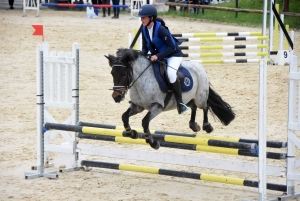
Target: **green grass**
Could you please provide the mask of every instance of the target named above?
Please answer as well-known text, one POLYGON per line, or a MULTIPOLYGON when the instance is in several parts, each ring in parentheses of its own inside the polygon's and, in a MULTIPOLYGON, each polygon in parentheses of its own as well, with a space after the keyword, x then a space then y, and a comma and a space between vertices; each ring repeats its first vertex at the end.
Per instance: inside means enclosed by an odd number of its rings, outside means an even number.
MULTIPOLYGON (((180 12, 177 6, 177 11, 163 12, 158 15, 163 16, 172 16, 170 17, 178 16, 197 19, 201 20, 219 22, 230 24, 234 24, 242 26, 261 27, 262 23, 262 14, 252 13, 245 13, 239 12, 236 18, 236 12, 215 10, 208 9, 204 9, 204 14, 202 14, 202 9, 199 10, 199 15, 192 13, 180 12)), ((263 10, 263 0, 239 0, 238 8, 244 9, 263 10)), ((284 23, 289 25, 291 29, 296 30, 300 30, 300 17, 285 16, 284 23)), ((300 13, 300 0, 290 0, 289 12, 300 13)), ((210 6, 224 7, 231 8, 236 8, 236 0, 231 0, 231 2, 218 4, 210 4, 210 6)), ((283 0, 276 0, 276 5, 277 3, 280 5, 279 10, 282 11, 282 6, 283 0)), ((270 0, 266 0, 268 1, 268 11, 270 7, 269 3, 270 0)), ((269 16, 267 22, 267 27, 269 23, 269 16)))

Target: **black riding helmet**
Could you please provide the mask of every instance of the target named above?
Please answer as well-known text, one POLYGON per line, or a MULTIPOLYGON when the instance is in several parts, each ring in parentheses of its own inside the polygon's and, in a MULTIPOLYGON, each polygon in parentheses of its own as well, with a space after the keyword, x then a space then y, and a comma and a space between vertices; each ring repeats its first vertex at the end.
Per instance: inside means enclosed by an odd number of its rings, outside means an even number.
POLYGON ((143 5, 139 11, 138 15, 136 16, 139 17, 149 17, 154 16, 152 17, 157 17, 157 10, 153 5, 145 4, 147 5, 143 5))

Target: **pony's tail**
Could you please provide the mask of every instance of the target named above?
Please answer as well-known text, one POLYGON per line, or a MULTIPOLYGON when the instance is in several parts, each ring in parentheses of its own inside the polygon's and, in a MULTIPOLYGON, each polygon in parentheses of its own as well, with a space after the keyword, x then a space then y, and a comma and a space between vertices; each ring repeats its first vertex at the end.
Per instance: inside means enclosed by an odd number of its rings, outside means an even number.
POLYGON ((214 117, 215 117, 216 115, 223 125, 229 125, 230 122, 235 118, 235 114, 232 109, 230 105, 222 99, 220 95, 218 95, 210 86, 209 88, 209 95, 207 103, 208 103, 208 108, 211 112, 214 117))

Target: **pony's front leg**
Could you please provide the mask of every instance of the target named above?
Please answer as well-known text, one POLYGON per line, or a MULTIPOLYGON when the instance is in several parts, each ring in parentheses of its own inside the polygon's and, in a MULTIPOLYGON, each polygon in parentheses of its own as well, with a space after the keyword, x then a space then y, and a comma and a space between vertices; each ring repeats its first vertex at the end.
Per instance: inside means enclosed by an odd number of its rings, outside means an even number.
POLYGON ((142 126, 144 130, 145 135, 145 139, 147 143, 149 143, 151 147, 155 149, 159 149, 160 146, 159 141, 155 140, 151 134, 149 129, 149 125, 150 121, 163 111, 163 106, 157 103, 153 103, 149 111, 143 119, 142 122, 142 126))
POLYGON ((123 112, 122 118, 123 124, 126 131, 125 130, 125 135, 126 137, 130 137, 134 139, 136 139, 138 138, 138 134, 135 130, 131 130, 131 128, 129 124, 129 117, 141 112, 145 109, 144 108, 137 105, 131 102, 131 104, 130 106, 124 114, 123 112))
POLYGON ((201 130, 201 128, 195 120, 196 116, 197 106, 193 103, 195 102, 191 102, 187 104, 191 109, 191 117, 189 123, 189 127, 195 132, 197 132, 201 130))

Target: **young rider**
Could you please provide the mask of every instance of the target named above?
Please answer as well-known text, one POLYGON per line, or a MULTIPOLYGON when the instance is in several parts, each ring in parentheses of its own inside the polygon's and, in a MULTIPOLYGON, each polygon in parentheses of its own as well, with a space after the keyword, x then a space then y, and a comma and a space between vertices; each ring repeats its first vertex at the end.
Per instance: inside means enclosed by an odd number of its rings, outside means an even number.
POLYGON ((147 5, 142 6, 137 17, 141 17, 142 26, 142 39, 143 43, 142 48, 142 53, 146 56, 149 50, 151 53, 151 61, 155 62, 154 61, 166 59, 168 64, 167 70, 167 74, 172 87, 173 92, 175 97, 177 101, 177 105, 178 113, 182 114, 188 110, 188 107, 184 104, 182 100, 182 96, 181 85, 179 79, 177 79, 177 72, 180 65, 182 61, 182 53, 180 49, 175 40, 166 26, 163 20, 157 17, 157 12, 156 8, 152 5, 145 4, 147 5))

